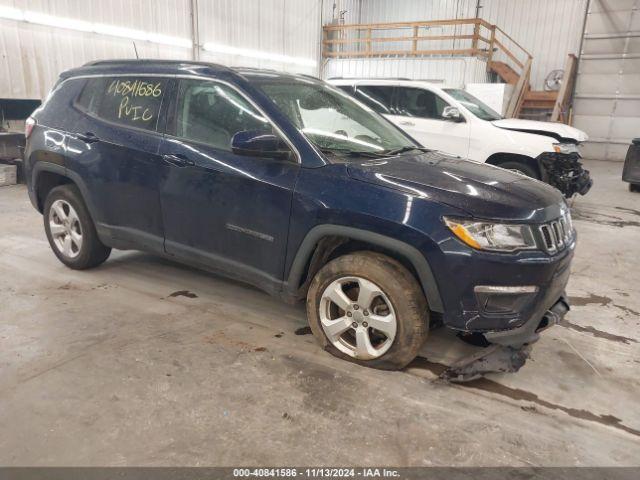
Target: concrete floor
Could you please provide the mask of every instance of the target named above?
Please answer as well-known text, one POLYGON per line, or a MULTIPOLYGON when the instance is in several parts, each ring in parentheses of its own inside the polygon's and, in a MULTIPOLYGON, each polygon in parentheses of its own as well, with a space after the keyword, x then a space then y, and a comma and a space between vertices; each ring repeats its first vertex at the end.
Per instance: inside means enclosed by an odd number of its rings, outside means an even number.
POLYGON ((29 204, 24 186, 0 187, 0 464, 5 465, 438 465, 638 465, 640 461, 640 248, 640 194, 631 194, 620 180, 621 163, 588 162, 596 183, 592 193, 575 201, 574 215, 579 241, 569 291, 574 307, 563 325, 547 331, 535 347, 532 360, 517 374, 497 375, 462 387, 435 381, 438 363, 447 363, 459 353, 461 343, 438 331, 427 343, 420 359, 404 372, 385 372, 362 368, 334 358, 319 349, 311 335, 294 333, 307 324, 302 306, 290 307, 252 288, 137 252, 115 252, 104 266, 86 273, 69 270, 56 260, 45 239, 40 216, 29 204))

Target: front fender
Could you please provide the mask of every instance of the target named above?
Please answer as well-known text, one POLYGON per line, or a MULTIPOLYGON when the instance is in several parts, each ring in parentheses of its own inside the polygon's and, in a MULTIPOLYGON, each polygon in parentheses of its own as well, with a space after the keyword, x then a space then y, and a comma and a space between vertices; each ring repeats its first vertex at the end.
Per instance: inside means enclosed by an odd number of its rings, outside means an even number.
POLYGON ((411 263, 418 275, 420 283, 424 292, 431 310, 438 312, 444 312, 444 308, 433 272, 427 260, 415 247, 394 238, 370 231, 342 225, 325 224, 316 226, 310 230, 304 238, 294 258, 284 289, 289 295, 294 295, 301 282, 303 274, 316 246, 321 239, 330 236, 336 236, 369 243, 397 253, 411 263))
POLYGON ((493 155, 498 154, 511 154, 527 156, 534 159, 545 152, 554 152, 553 145, 555 141, 552 137, 522 132, 496 127, 490 123, 482 126, 479 132, 474 132, 471 142, 470 155, 474 160, 484 162, 493 155))

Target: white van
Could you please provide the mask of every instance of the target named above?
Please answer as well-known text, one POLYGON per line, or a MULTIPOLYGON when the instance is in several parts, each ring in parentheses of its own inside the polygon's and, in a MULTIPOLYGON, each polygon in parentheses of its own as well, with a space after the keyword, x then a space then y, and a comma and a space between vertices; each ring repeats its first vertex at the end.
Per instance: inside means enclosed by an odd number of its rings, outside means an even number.
POLYGON ((477 161, 491 164, 518 171, 528 176, 542 180, 556 187, 569 197, 577 193, 585 195, 593 183, 588 172, 581 167, 578 145, 588 138, 585 132, 564 124, 517 119, 506 119, 463 89, 443 87, 425 81, 386 79, 330 79, 330 83, 350 94, 397 125, 425 147, 477 161))

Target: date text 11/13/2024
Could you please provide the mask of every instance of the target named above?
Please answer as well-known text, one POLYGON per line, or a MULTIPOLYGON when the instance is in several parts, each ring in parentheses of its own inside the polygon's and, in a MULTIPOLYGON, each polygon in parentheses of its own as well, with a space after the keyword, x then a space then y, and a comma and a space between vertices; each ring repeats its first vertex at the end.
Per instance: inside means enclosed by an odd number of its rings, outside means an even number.
POLYGON ((250 469, 247 468, 243 469, 233 469, 233 476, 237 478, 247 477, 282 478, 381 478, 396 478, 400 476, 399 470, 383 468, 283 468, 260 468, 250 469))

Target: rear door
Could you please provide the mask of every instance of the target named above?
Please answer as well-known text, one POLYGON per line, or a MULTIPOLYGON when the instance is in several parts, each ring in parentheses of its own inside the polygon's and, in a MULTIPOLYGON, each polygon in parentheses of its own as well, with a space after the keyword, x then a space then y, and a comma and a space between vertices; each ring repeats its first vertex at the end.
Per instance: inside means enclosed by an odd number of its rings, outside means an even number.
POLYGON ((163 248, 163 229, 158 188, 162 162, 159 152, 162 136, 158 131, 158 125, 165 94, 172 81, 164 77, 141 76, 90 77, 74 105, 85 113, 74 127, 74 148, 80 152, 69 160, 68 167, 83 179, 96 211, 96 226, 115 240, 138 248, 161 252, 163 248))
POLYGON ((377 112, 388 117, 393 114, 393 99, 396 87, 383 85, 357 85, 353 94, 356 98, 377 112))
POLYGON ((470 127, 468 121, 454 122, 442 118, 443 109, 450 104, 436 93, 423 88, 407 87, 398 87, 394 100, 393 114, 387 117, 427 148, 438 150, 451 154, 467 157, 469 150, 470 127))
POLYGON ((168 122, 166 138, 160 152, 165 164, 163 178, 160 189, 166 253, 223 271, 227 274, 269 290, 278 288, 282 277, 292 197, 300 166, 295 155, 288 160, 239 155, 231 151, 231 138, 240 131, 257 130, 273 133, 274 129, 271 123, 248 99, 232 86, 215 80, 180 79, 168 122))

